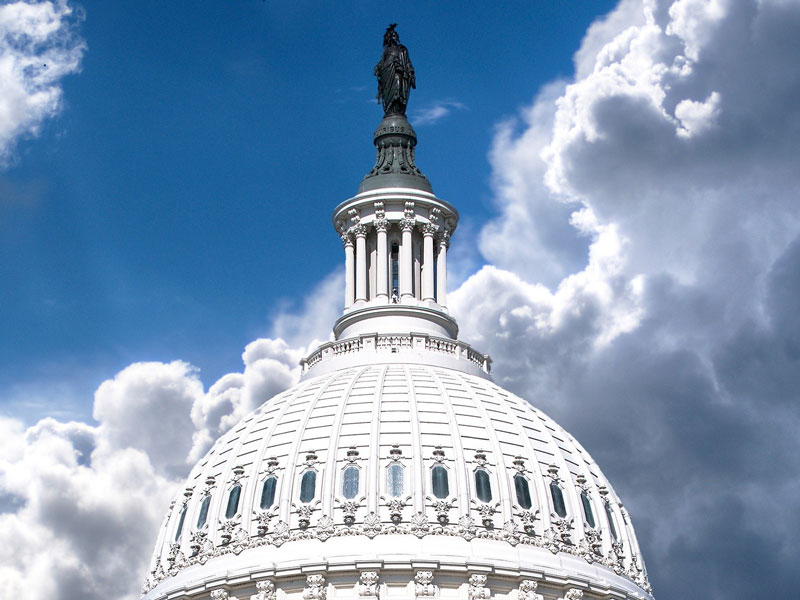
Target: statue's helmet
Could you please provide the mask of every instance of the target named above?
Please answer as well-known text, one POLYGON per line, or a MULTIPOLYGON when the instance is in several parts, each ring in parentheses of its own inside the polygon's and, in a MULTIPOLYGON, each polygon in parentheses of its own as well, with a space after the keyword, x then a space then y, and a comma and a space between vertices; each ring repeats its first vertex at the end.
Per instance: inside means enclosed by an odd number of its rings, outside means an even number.
POLYGON ((399 36, 395 29, 398 24, 394 23, 388 26, 384 35, 383 45, 386 46, 393 45, 397 45, 399 42, 399 36))

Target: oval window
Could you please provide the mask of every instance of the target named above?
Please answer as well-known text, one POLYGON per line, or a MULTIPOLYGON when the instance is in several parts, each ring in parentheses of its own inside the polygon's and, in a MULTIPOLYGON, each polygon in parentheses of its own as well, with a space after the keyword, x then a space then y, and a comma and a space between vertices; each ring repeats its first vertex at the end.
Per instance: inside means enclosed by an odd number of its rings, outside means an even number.
POLYGON ((347 499, 354 499, 358 493, 359 485, 359 471, 358 467, 352 465, 345 468, 343 472, 342 483, 342 495, 347 499))
POLYGON ((231 489, 228 500, 225 516, 228 520, 232 518, 237 514, 241 490, 241 485, 236 483, 231 489))
POLYGON ((440 499, 446 498, 449 494, 449 490, 448 473, 446 468, 440 465, 438 465, 433 467, 431 472, 433 495, 440 499))
POLYGON ((197 529, 201 528, 205 525, 207 518, 208 513, 211 499, 211 495, 206 495, 203 500, 201 504, 200 510, 197 523, 197 529))
POLYGON ((315 497, 316 471, 306 471, 301 479, 300 494, 300 501, 306 503, 310 502, 315 497))
POLYGON ((267 478, 264 482, 259 506, 263 510, 267 509, 273 506, 276 492, 277 478, 273 476, 267 478))
POLYGON ((517 501, 520 507, 524 509, 530 509, 532 505, 528 481, 522 474, 517 474, 514 479, 517 501))
POLYGON ((479 500, 483 502, 491 502, 492 497, 490 478, 489 474, 484 470, 480 469, 475 472, 475 479, 476 493, 479 500))
POLYGON ((404 467, 400 464, 396 463, 389 466, 387 470, 387 484, 386 486, 388 494, 393 497, 399 497, 403 494, 404 480, 404 467))
POLYGON ((174 541, 178 541, 181 535, 187 509, 187 505, 185 504, 181 511, 177 529, 175 534, 174 541))
POLYGON ((567 513, 562 491, 558 485, 554 482, 550 482, 550 487, 555 513, 562 518, 566 517, 567 513))
POLYGON ((605 509, 607 517, 609 524, 611 535, 614 541, 618 541, 618 537, 617 532, 615 526, 613 515, 609 504, 605 504, 605 509))
POLYGON ((586 492, 582 490, 581 495, 581 500, 587 524, 592 528, 596 526, 590 501, 586 492))

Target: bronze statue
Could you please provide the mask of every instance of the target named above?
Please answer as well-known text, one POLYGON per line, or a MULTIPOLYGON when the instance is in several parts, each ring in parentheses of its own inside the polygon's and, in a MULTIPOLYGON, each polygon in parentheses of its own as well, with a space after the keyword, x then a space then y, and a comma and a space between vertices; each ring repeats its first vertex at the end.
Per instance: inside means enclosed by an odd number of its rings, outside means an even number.
POLYGON ((383 43, 383 53, 381 59, 374 69, 374 73, 378 79, 378 91, 377 98, 382 101, 385 116, 396 114, 405 114, 411 88, 415 88, 415 73, 406 47, 399 43, 399 37, 395 29, 397 23, 389 25, 385 33, 383 43))

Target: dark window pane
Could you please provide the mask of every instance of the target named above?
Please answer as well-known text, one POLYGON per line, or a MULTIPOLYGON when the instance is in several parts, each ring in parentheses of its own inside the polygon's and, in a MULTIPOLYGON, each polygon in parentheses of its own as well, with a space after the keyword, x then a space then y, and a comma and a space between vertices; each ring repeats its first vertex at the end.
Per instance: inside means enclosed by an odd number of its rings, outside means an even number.
POLYGON ((263 510, 270 508, 274 503, 276 489, 277 479, 276 477, 269 477, 264 481, 260 503, 260 508, 263 510))
POLYGON ((609 505, 605 503, 605 509, 607 517, 609 524, 611 535, 614 541, 618 540, 617 532, 615 526, 613 515, 609 505))
POLYGON ((432 478, 433 495, 441 499, 446 498, 449 494, 449 486, 447 469, 442 466, 438 465, 433 467, 431 476, 432 478))
POLYGON ((395 497, 399 497, 403 494, 404 474, 404 467, 400 464, 391 464, 387 471, 387 491, 390 496, 395 497))
POLYGON ((300 501, 306 503, 310 502, 314 498, 315 494, 316 472, 314 471, 307 471, 303 476, 301 482, 300 497, 300 501))
POLYGON ((558 485, 554 482, 551 482, 550 485, 551 494, 555 511, 558 516, 562 518, 566 517, 567 513, 562 491, 558 485))
POLYGON ((182 530, 187 509, 187 505, 184 505, 180 513, 180 516, 174 540, 177 541, 180 537, 182 530))
POLYGON ((590 501, 585 491, 581 491, 581 499, 586 520, 589 526, 593 528, 596 526, 590 501))
POLYGON ((485 502, 489 502, 492 498, 490 478, 488 472, 478 469, 480 470, 475 471, 475 483, 477 496, 480 501, 485 502))
POLYGON ((204 526, 206 522, 211 499, 211 495, 206 495, 202 501, 198 518, 197 525, 198 529, 204 526))
POLYGON ((532 505, 528 481, 523 475, 517 474, 514 479, 517 501, 520 507, 524 509, 530 509, 532 505))
POLYGON ((359 468, 354 466, 349 466, 343 471, 342 488, 342 495, 347 499, 351 499, 355 498, 358 492, 359 484, 359 468))
POLYGON ((241 490, 241 485, 237 484, 233 486, 230 492, 227 505, 225 516, 227 519, 231 519, 237 514, 238 506, 241 490))

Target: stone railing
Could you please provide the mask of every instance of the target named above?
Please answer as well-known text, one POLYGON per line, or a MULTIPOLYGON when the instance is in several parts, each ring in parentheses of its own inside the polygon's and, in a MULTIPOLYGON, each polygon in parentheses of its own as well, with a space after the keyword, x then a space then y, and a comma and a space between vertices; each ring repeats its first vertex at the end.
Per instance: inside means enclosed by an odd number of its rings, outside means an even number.
POLYGON ((303 374, 307 373, 311 368, 324 361, 329 359, 362 352, 383 353, 397 353, 411 351, 427 351, 447 355, 459 360, 463 360, 471 362, 478 366, 482 371, 488 374, 491 368, 491 358, 474 350, 470 345, 464 342, 452 339, 439 337, 421 333, 409 334, 367 334, 352 338, 325 343, 309 355, 300 361, 303 374))

